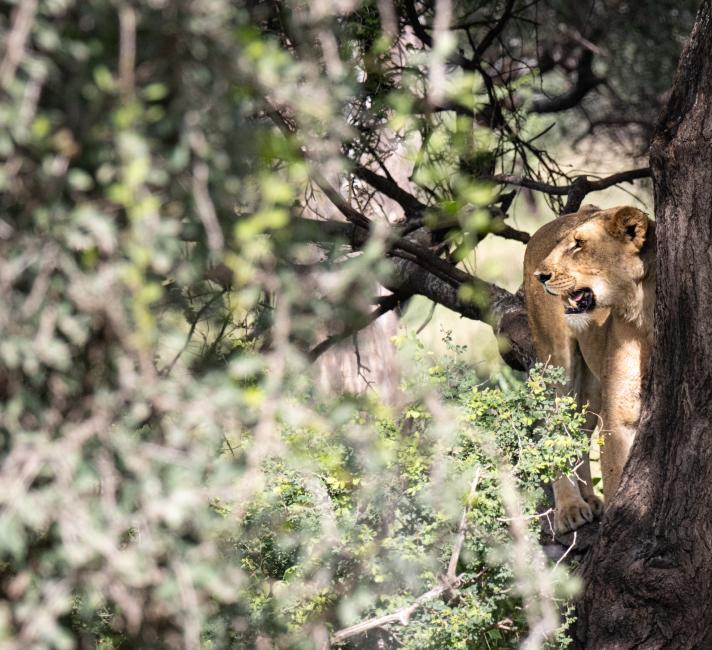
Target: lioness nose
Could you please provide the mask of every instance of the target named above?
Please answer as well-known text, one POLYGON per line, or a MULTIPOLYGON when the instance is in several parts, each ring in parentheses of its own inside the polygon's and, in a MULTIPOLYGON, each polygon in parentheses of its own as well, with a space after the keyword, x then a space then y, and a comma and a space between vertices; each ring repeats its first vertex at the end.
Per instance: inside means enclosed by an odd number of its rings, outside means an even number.
POLYGON ((546 283, 547 281, 551 279, 552 275, 551 273, 546 273, 537 271, 534 274, 542 284, 546 283))

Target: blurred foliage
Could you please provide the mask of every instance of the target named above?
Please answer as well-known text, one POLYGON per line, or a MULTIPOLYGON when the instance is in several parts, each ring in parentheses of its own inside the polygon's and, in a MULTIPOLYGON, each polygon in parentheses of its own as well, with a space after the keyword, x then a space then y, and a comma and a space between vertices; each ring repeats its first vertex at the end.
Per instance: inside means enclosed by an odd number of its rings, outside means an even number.
MULTIPOLYGON (((533 152, 517 138, 498 139, 490 128, 451 112, 414 111, 426 88, 425 53, 408 43, 394 60, 374 2, 244 3, 221 0, 23 0, 0 2, 0 291, 0 645, 13 648, 130 647, 243 647, 265 637, 281 647, 308 647, 321 624, 337 628, 411 602, 443 572, 464 503, 468 504, 466 543, 458 569, 463 580, 456 599, 430 601, 401 629, 384 631, 393 642, 416 648, 512 646, 527 633, 525 575, 513 587, 508 525, 497 478, 504 467, 516 480, 528 515, 541 499, 540 484, 570 466, 583 448, 580 417, 569 398, 553 398, 554 372, 538 370, 529 379, 485 387, 460 361, 432 359, 413 341, 421 366, 403 389, 410 406, 394 415, 375 400, 321 395, 311 385, 306 354, 332 326, 358 321, 371 305, 373 285, 390 277, 384 234, 377 230, 357 256, 332 230, 306 227, 296 216, 335 216, 310 180, 315 167, 358 204, 366 189, 337 180, 348 164, 389 148, 379 140, 385 125, 410 142, 420 200, 460 223, 447 240, 456 259, 464 259, 476 236, 487 231, 496 192, 472 177, 526 161, 533 152), (285 112, 287 134, 268 117, 273 106, 285 112), (465 497, 474 472, 480 472, 475 496, 465 497)), ((490 93, 471 72, 447 74, 445 95, 475 109, 490 93)), ((495 16, 500 2, 461 7, 495 16)), ((551 579, 567 588, 558 569, 551 579)))

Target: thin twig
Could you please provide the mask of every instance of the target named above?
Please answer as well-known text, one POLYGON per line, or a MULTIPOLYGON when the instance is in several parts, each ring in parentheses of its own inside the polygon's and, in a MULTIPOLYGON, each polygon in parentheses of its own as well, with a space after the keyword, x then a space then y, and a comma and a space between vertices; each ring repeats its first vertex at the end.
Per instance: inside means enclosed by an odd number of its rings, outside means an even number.
POLYGON ((577 531, 573 531, 573 540, 570 546, 566 550, 563 554, 558 560, 555 565, 557 568, 562 561, 563 561, 576 545, 577 535, 577 531))
POLYGON ((541 642, 549 636, 557 627, 558 617, 554 601, 553 588, 544 571, 545 564, 541 550, 536 543, 530 539, 522 509, 522 505, 511 470, 502 465, 498 469, 502 499, 506 511, 513 544, 512 551, 512 566, 518 588, 525 603, 524 608, 529 626, 529 634, 522 644, 522 649, 533 650, 541 646, 541 642))
POLYGON ((475 476, 471 483, 466 503, 462 513, 457 537, 454 544, 446 575, 448 583, 455 584, 456 579, 456 569, 465 539, 465 535, 467 527, 467 516, 469 512, 472 501, 476 493, 480 478, 481 470, 479 465, 476 470, 475 476))
POLYGON ((223 296, 226 290, 223 290, 214 296, 199 309, 191 325, 183 346, 168 365, 159 373, 163 376, 168 376, 179 359, 188 347, 197 326, 205 313, 217 300, 223 296))
MULTIPOLYGON (((550 508, 545 511, 540 513, 536 513, 531 515, 522 515, 517 517, 517 519, 528 520, 540 518, 547 517, 554 512, 554 508, 550 508)), ((500 517, 497 521, 505 522, 509 522, 513 521, 513 518, 509 517, 500 517)))
POLYGON ((420 325, 416 331, 416 334, 420 334, 424 329, 428 325, 432 319, 436 307, 438 303, 433 301, 428 315, 421 325, 420 325))
POLYGON ((193 196, 197 212, 206 233, 208 246, 211 252, 217 254, 221 253, 224 246, 224 237, 209 190, 208 182, 209 176, 209 168, 205 162, 199 161, 194 164, 193 169, 193 196))
POLYGON ((432 105, 439 105, 445 99, 446 57, 449 47, 449 28, 452 17, 452 0, 436 0, 433 28, 433 46, 430 55, 428 94, 428 103, 432 105))

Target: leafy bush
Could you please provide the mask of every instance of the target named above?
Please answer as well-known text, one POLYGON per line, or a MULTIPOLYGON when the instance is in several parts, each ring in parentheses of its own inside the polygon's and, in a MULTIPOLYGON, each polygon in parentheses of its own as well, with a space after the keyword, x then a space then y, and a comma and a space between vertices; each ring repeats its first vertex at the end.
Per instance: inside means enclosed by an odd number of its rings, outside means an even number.
POLYGON ((320 406, 322 418, 284 432, 285 453, 266 464, 266 487, 250 504, 242 532, 230 541, 234 556, 249 577, 250 632, 242 641, 251 643, 260 631, 288 645, 303 637, 310 624, 339 628, 412 605, 420 595, 437 586, 447 569, 462 513, 466 510, 464 543, 457 566, 458 583, 454 591, 428 601, 409 614, 406 627, 393 622, 383 631, 372 631, 364 638, 350 637, 346 643, 373 645, 375 636, 389 637, 408 648, 504 647, 526 637, 527 621, 523 602, 537 591, 528 582, 533 576, 516 576, 519 585, 513 588, 514 554, 526 554, 525 564, 544 572, 563 594, 573 587, 563 573, 546 569, 538 556, 537 542, 541 523, 536 511, 543 501, 542 483, 570 469, 588 442, 581 428, 584 418, 570 397, 555 397, 552 389, 564 379, 559 369, 537 367, 525 381, 501 378, 504 388, 481 382, 456 355, 439 366, 416 341, 410 341, 419 357, 419 372, 409 376, 414 384, 432 391, 413 402, 397 420, 373 403, 350 401, 320 406), (501 472, 512 475, 521 501, 521 510, 513 513, 502 496, 501 472), (524 546, 513 543, 509 523, 511 516, 526 522, 524 546))

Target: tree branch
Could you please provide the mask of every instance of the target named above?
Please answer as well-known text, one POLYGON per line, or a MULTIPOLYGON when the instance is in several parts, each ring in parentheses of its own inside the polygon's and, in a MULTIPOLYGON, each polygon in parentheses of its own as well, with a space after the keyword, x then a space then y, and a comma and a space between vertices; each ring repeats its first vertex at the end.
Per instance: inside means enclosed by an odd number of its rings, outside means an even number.
POLYGON ((552 195, 566 195, 572 186, 559 186, 545 183, 532 179, 521 176, 513 175, 494 175, 486 177, 486 180, 502 184, 517 186, 552 195))
POLYGON ((515 0, 508 0, 507 4, 500 18, 490 31, 485 35, 480 43, 477 47, 474 53, 474 59, 479 60, 485 52, 503 30, 510 18, 511 18, 515 0))
MULTIPOLYGON (((356 210, 334 189, 317 169, 311 164, 309 170, 310 176, 331 202, 342 214, 347 220, 353 223, 369 229, 372 225, 370 220, 356 210)), ((294 129, 288 123, 279 111, 266 100, 264 104, 265 111, 275 124, 283 133, 288 139, 296 135, 294 129)), ((307 152, 302 148, 301 153, 305 161, 311 162, 307 152)))
MULTIPOLYGON (((405 235, 419 228, 426 227, 422 215, 429 207, 414 196, 404 190, 390 179, 380 175, 362 166, 357 166, 352 170, 355 176, 366 182, 379 192, 396 201, 404 210, 408 224, 402 234, 405 235)), ((529 234, 514 228, 504 222, 505 214, 493 216, 488 234, 493 234, 501 237, 518 241, 526 244, 529 240, 529 234)), ((451 228, 457 225, 457 221, 451 220, 446 223, 439 223, 438 227, 430 230, 438 230, 451 228)))
MULTIPOLYGON (((386 238, 386 255, 394 258, 395 280, 392 287, 385 283, 386 288, 396 293, 424 295, 474 320, 482 320, 491 324, 496 334, 503 334, 511 341, 510 349, 502 352, 503 359, 515 369, 527 370, 532 364, 535 357, 522 296, 518 294, 514 295, 498 286, 483 281, 464 271, 408 238, 395 235, 391 232, 386 238), (478 300, 463 300, 459 290, 463 285, 469 287, 478 300)), ((311 177, 332 203, 352 225, 343 224, 347 229, 346 237, 355 245, 358 240, 363 245, 371 233, 373 223, 350 205, 311 164, 311 177)), ((292 129, 277 110, 266 103, 266 110, 279 128, 288 136, 294 135, 292 129)), ((302 154, 307 162, 311 162, 303 149, 302 154)), ((331 221, 332 229, 340 224, 331 221)), ((316 222, 321 226, 330 222, 316 222)))
POLYGON ((589 192, 602 190, 622 182, 631 182, 638 179, 648 178, 652 175, 649 167, 645 167, 616 173, 602 179, 592 181, 588 181, 589 192))
MULTIPOLYGON (((407 625, 412 614, 420 607, 426 603, 439 597, 453 588, 450 584, 444 583, 426 592, 419 597, 410 605, 400 609, 393 613, 369 619, 344 629, 337 631, 331 638, 332 643, 340 643, 351 637, 358 635, 373 629, 382 627, 388 624, 397 622, 403 625, 407 625)), ((460 581, 463 576, 458 576, 457 580, 460 581)))
POLYGON ((592 68, 593 52, 589 49, 584 49, 578 61, 576 81, 570 89, 559 95, 549 98, 542 98, 534 101, 531 106, 530 112, 542 114, 565 111, 579 104, 584 97, 593 89, 605 81, 594 73, 592 68))
POLYGON ((358 320, 350 326, 345 328, 341 331, 328 337, 309 351, 308 356, 310 362, 314 362, 322 354, 334 345, 363 329, 374 322, 383 315, 397 307, 404 297, 396 293, 384 297, 379 306, 372 311, 363 319, 358 320))
MULTIPOLYGON (((404 295, 421 295, 456 312, 469 319, 485 321, 493 327, 495 334, 505 337, 509 347, 501 352, 503 359, 512 367, 519 370, 527 370, 535 362, 535 356, 522 293, 513 294, 498 286, 474 277, 436 257, 440 263, 451 269, 458 280, 450 276, 445 279, 424 266, 418 256, 424 251, 432 255, 427 249, 413 245, 414 254, 401 254, 397 251, 391 251, 393 274, 382 280, 383 286, 390 291, 404 295), (476 301, 463 298, 459 289, 463 284, 473 288, 478 297, 476 301)), ((319 221, 292 216, 291 224, 302 231, 302 235, 315 243, 332 244, 334 238, 342 237, 356 251, 368 241, 369 231, 363 228, 349 223, 330 221, 319 221)))
POLYGON ((505 223, 502 217, 495 217, 490 223, 490 234, 493 234, 503 238, 518 241, 524 244, 527 244, 530 238, 529 233, 514 228, 505 223))
POLYGON ((9 34, 6 39, 5 53, 0 66, 0 87, 7 89, 15 78, 15 73, 25 54, 25 47, 34 22, 37 9, 37 0, 26 0, 19 4, 13 13, 12 26, 9 34))
POLYGON ((418 97, 413 100, 411 110, 413 114, 425 114, 452 111, 459 115, 470 117, 479 121, 487 121, 483 113, 477 112, 470 108, 451 98, 446 98, 437 103, 431 103, 422 97, 418 97))
POLYGON ((571 185, 568 194, 567 202, 562 213, 567 214, 572 213, 577 211, 587 194, 591 192, 603 190, 623 182, 631 182, 636 179, 649 178, 651 174, 650 167, 645 167, 617 173, 602 179, 596 180, 589 180, 585 175, 577 177, 571 185))
POLYGON ((487 179, 498 183, 522 187, 551 195, 568 196, 568 200, 563 212, 565 214, 577 211, 586 195, 591 192, 600 191, 621 183, 651 177, 650 167, 643 167, 616 173, 598 180, 589 180, 586 175, 578 176, 570 185, 554 185, 519 176, 509 175, 499 175, 487 177, 487 179))
POLYGON ((389 178, 382 176, 363 166, 356 166, 352 169, 352 173, 358 178, 366 182, 379 192, 394 200, 402 207, 405 212, 407 221, 416 218, 421 217, 428 206, 420 201, 415 196, 404 190, 389 178))
MULTIPOLYGON (((425 248, 418 245, 407 239, 396 237, 387 237, 388 255, 418 260, 418 264, 445 281, 457 284, 469 283, 476 284, 480 281, 435 255, 425 248)), ((368 233, 371 229, 373 224, 368 218, 353 208, 313 165, 310 165, 310 175, 317 185, 331 202, 348 221, 365 229, 368 233)), ((285 135, 292 136, 293 131, 278 111, 266 103, 268 113, 285 135)), ((311 162, 307 153, 302 149, 302 154, 306 162, 311 162)))

